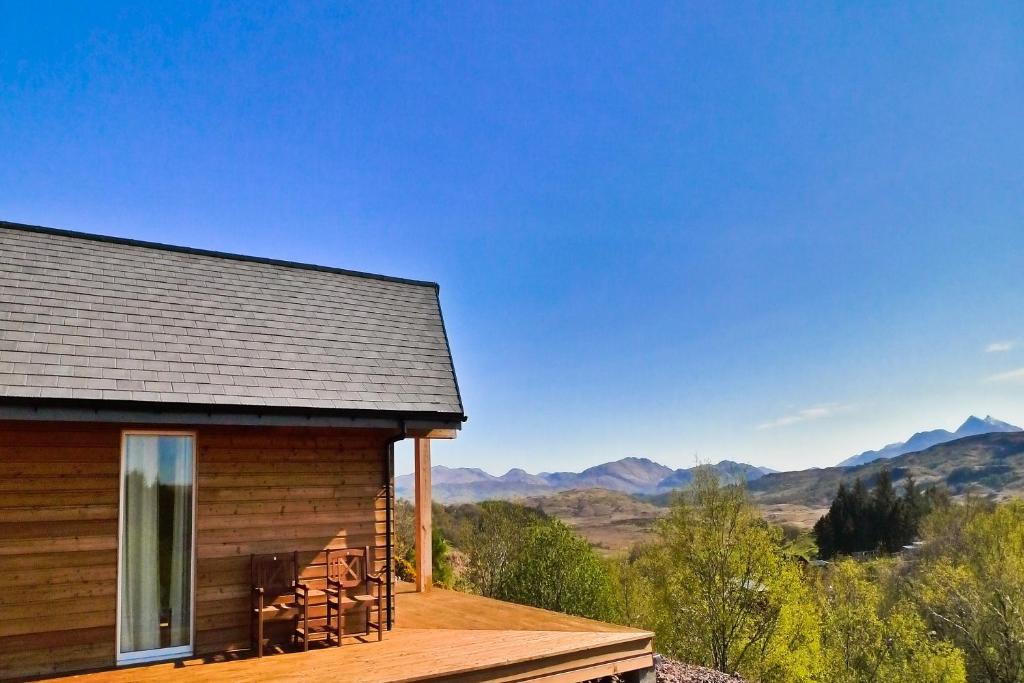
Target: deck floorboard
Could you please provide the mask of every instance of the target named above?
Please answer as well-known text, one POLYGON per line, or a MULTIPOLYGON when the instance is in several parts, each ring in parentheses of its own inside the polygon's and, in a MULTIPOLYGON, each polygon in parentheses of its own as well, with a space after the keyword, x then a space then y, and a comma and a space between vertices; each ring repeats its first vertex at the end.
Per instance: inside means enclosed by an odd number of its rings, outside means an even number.
POLYGON ((547 680, 569 681, 637 669, 651 664, 652 635, 647 632, 465 594, 437 589, 427 593, 413 593, 404 585, 398 593, 395 629, 386 633, 383 642, 346 639, 344 646, 265 656, 261 659, 240 655, 169 662, 76 675, 63 679, 84 683, 154 682, 181 679, 200 681, 230 681, 301 680, 317 677, 373 683, 411 683, 415 681, 520 681, 543 677, 547 680))

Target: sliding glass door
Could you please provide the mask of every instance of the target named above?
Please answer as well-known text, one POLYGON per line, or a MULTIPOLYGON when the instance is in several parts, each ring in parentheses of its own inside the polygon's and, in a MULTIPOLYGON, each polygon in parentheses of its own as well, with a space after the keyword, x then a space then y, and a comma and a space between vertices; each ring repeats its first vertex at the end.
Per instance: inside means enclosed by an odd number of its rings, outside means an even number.
POLYGON ((118 664, 186 656, 192 653, 193 615, 194 513, 194 435, 190 433, 125 432, 123 439, 121 481, 117 655, 118 664))

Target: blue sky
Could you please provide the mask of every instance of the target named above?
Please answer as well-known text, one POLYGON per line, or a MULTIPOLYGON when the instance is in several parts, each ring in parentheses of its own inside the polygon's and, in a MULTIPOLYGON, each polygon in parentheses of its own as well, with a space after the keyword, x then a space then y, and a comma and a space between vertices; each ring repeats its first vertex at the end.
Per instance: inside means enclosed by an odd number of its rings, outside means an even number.
POLYGON ((435 462, 494 471, 573 469, 629 455, 649 456, 672 466, 729 458, 785 469, 824 465, 925 428, 954 427, 971 412, 1024 423, 1024 125, 1024 5, 749 3, 730 6, 674 3, 221 4, 160 3, 155 8, 1 2, 0 12, 0 215, 5 219, 438 280, 469 420, 458 441, 435 445, 435 462))

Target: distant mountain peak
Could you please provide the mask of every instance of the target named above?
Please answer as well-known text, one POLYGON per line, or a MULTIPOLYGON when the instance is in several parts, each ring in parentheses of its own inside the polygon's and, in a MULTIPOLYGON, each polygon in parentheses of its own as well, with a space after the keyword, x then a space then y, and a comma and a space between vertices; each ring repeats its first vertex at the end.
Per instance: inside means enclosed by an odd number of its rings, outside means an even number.
MULTIPOLYGON (((642 465, 662 467, 660 464, 646 457, 638 456, 628 456, 603 464, 606 465, 610 465, 619 463, 624 464, 638 464, 642 465)), ((599 467, 603 465, 598 465, 599 467)))
POLYGON ((984 419, 972 415, 957 429, 956 434, 960 436, 967 436, 995 432, 1002 432, 1021 431, 1021 428, 995 418, 990 415, 986 415, 984 419))
POLYGON ((917 432, 906 441, 889 444, 880 449, 867 451, 851 457, 838 464, 842 467, 848 467, 860 465, 880 459, 888 459, 908 453, 919 451, 957 439, 995 432, 1011 432, 1022 431, 1021 428, 988 415, 983 419, 971 414, 955 432, 939 429, 917 432))

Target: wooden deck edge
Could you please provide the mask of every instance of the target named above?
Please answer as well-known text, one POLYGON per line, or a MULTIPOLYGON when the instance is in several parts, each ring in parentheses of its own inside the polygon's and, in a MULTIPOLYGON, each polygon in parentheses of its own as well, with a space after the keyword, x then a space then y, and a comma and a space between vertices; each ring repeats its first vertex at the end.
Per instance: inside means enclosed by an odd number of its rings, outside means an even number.
POLYGON ((635 634, 621 634, 635 637, 609 643, 593 644, 562 650, 556 653, 544 652, 532 657, 512 660, 502 664, 487 663, 478 665, 472 665, 438 674, 415 676, 405 679, 409 683, 443 680, 455 683, 515 683, 535 680, 564 682, 588 680, 592 678, 640 669, 653 665, 652 636, 636 638, 635 634), (588 675, 591 670, 599 672, 606 670, 610 672, 588 675))
POLYGON ((555 673, 529 679, 541 683, 577 683, 649 668, 654 666, 653 654, 646 654, 625 659, 571 670, 559 673, 555 673))

